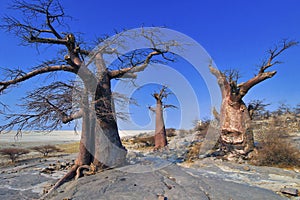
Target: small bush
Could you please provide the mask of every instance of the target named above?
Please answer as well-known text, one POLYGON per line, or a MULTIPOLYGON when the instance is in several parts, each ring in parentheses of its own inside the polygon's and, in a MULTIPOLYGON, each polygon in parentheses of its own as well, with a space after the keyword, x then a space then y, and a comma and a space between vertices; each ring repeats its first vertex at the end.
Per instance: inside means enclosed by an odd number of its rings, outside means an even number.
POLYGON ((172 128, 168 128, 167 130, 166 128, 166 133, 167 137, 172 137, 176 136, 176 129, 172 128))
POLYGON ((148 147, 152 146, 155 146, 155 143, 154 136, 149 136, 147 137, 138 137, 133 139, 132 142, 135 143, 141 143, 146 144, 144 145, 148 147))
POLYGON ((193 144, 188 148, 188 152, 186 158, 187 161, 191 162, 195 160, 198 160, 199 158, 200 149, 202 144, 202 142, 198 142, 193 144))
POLYGON ((42 145, 44 146, 40 146, 32 147, 31 149, 36 151, 42 153, 44 157, 48 156, 49 153, 61 152, 61 149, 60 149, 53 145, 42 145))
POLYGON ((9 158, 13 163, 17 160, 18 157, 22 155, 30 153, 28 152, 30 151, 26 149, 16 148, 5 148, 0 150, 0 154, 5 156, 9 158))
POLYGON ((208 128, 210 124, 210 120, 206 120, 202 121, 198 121, 194 122, 194 130, 197 131, 201 132, 205 131, 203 132, 207 131, 208 128))
POLYGON ((279 130, 272 130, 265 133, 261 134, 259 143, 257 147, 257 153, 253 156, 252 161, 253 164, 265 166, 286 167, 300 167, 300 150, 293 145, 292 145, 290 140, 287 135, 283 132, 279 130))

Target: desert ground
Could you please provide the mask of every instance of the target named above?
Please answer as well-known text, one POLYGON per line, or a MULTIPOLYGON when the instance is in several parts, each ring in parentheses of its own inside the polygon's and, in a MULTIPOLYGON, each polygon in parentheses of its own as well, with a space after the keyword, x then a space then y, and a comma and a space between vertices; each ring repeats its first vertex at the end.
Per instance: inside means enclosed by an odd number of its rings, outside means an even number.
MULTIPOLYGON (((140 144, 130 143, 131 138, 136 138, 135 134, 142 133, 139 137, 151 136, 154 132, 148 131, 133 131, 121 132, 121 136, 126 139, 124 143, 128 150, 127 165, 112 169, 65 183, 56 191, 46 195, 47 190, 61 177, 68 172, 68 168, 73 164, 75 158, 80 136, 71 131, 63 131, 49 134, 39 133, 24 133, 21 138, 16 139, 13 134, 0 135, 1 148, 6 147, 19 147, 26 148, 46 144, 56 145, 65 151, 43 157, 35 151, 19 159, 17 163, 11 164, 7 158, 1 156, 0 179, 0 199, 109 199, 179 199, 212 199, 216 200, 231 199, 235 200, 242 199, 300 199, 298 192, 300 188, 300 173, 298 168, 283 168, 256 166, 245 163, 239 164, 212 157, 207 157, 191 162, 186 162, 187 147, 194 142, 196 137, 196 133, 178 133, 169 140, 168 150, 153 152, 151 148, 140 144)), ((299 136, 294 138, 299 142, 299 136)))

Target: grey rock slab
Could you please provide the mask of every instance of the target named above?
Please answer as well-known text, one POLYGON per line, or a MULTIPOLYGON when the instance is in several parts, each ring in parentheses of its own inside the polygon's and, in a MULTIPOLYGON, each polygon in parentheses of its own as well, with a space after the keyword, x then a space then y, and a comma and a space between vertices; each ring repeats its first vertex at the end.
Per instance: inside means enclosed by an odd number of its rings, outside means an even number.
MULTIPOLYGON (((89 199, 114 199, 123 200, 121 199, 139 200, 143 199, 148 200, 152 200, 156 199, 161 195, 163 195, 169 199, 191 199, 200 200, 198 199, 208 200, 208 198, 204 192, 200 190, 197 185, 182 185, 171 179, 159 170, 137 173, 122 171, 119 169, 112 169, 114 170, 109 170, 90 177, 84 177, 78 180, 68 184, 62 187, 51 197, 49 199, 57 200, 65 198, 71 198, 72 200, 79 199, 84 199, 88 196, 89 199)), ((179 169, 180 167, 174 165, 174 167, 179 169)), ((168 169, 169 167, 163 168, 168 169)))
POLYGON ((60 200, 65 198, 69 198, 73 200, 87 199, 116 199, 120 200, 124 199, 135 200, 139 200, 143 199, 148 200, 154 200, 161 196, 163 196, 171 200, 179 200, 183 199, 192 200, 221 200, 225 199, 244 200, 251 200, 272 199, 276 200, 285 199, 272 191, 244 184, 227 181, 214 177, 209 178, 204 176, 195 169, 185 169, 174 164, 170 164, 156 170, 151 170, 147 171, 138 169, 141 165, 134 165, 131 167, 135 167, 135 173, 123 167, 106 171, 89 177, 84 177, 64 185, 56 191, 50 194, 46 199, 56 200, 60 200))
POLYGON ((292 170, 280 169, 281 168, 269 167, 255 166, 244 164, 239 164, 217 160, 213 160, 212 158, 208 158, 203 160, 198 161, 191 167, 197 170, 197 173, 208 178, 218 178, 220 179, 238 183, 247 183, 248 185, 252 185, 274 191, 275 192, 279 192, 281 188, 285 187, 300 188, 300 178, 298 173, 292 170))

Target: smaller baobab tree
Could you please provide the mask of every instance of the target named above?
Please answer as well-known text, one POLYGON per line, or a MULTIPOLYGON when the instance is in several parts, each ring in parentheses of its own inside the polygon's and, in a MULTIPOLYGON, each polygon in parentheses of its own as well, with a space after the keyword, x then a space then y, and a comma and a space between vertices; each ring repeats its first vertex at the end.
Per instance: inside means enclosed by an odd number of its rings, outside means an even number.
POLYGON ((243 98, 249 91, 252 87, 272 77, 276 74, 276 71, 268 71, 269 68, 281 62, 276 60, 278 56, 282 54, 286 50, 298 44, 298 42, 285 40, 268 51, 269 58, 260 65, 258 73, 254 77, 243 83, 238 83, 238 79, 240 78, 239 74, 237 70, 231 70, 222 72, 211 65, 209 67, 210 71, 217 79, 222 95, 222 101, 220 113, 220 140, 221 148, 223 152, 234 152, 240 155, 246 155, 254 149, 253 132, 250 127, 251 117, 249 111, 243 100, 243 98))
POLYGON ((160 93, 155 92, 155 93, 151 95, 155 98, 156 102, 156 106, 157 107, 153 108, 149 106, 149 109, 154 112, 155 112, 156 116, 155 125, 155 137, 154 135, 155 145, 154 150, 157 150, 163 148, 168 144, 167 140, 167 136, 164 121, 163 114, 163 110, 166 108, 177 108, 175 107, 177 106, 164 104, 163 99, 165 99, 172 93, 168 91, 166 86, 163 86, 159 92, 160 93))

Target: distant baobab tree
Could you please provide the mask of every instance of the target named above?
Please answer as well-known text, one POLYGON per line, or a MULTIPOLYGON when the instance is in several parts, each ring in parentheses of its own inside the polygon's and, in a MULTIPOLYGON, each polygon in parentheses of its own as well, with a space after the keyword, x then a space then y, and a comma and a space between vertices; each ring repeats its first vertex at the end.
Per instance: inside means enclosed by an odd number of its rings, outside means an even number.
POLYGON ((167 141, 167 136, 164 122, 163 111, 166 108, 176 108, 176 106, 172 105, 168 105, 163 103, 163 99, 166 99, 171 93, 167 91, 167 87, 165 86, 163 86, 158 93, 156 92, 153 94, 151 95, 155 98, 156 102, 156 106, 157 107, 153 108, 149 106, 149 109, 155 112, 156 117, 155 120, 155 133, 154 137, 155 145, 154 150, 160 149, 166 146, 167 146, 168 142, 167 141))
POLYGON ((223 152, 235 152, 239 154, 246 155, 254 148, 253 133, 250 126, 250 114, 242 98, 248 93, 251 88, 267 79, 272 78, 276 73, 276 71, 267 71, 267 70, 280 62, 276 60, 278 56, 288 49, 298 44, 298 42, 284 40, 273 48, 268 51, 268 59, 266 60, 260 65, 258 73, 252 78, 247 81, 242 83, 238 83, 238 79, 240 78, 239 74, 237 70, 233 70, 222 72, 211 65, 209 67, 210 71, 217 79, 222 95, 222 101, 220 113, 220 141, 223 152))

